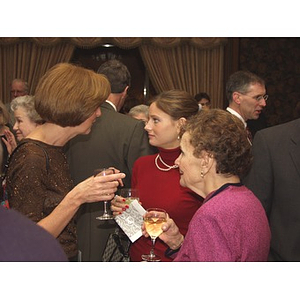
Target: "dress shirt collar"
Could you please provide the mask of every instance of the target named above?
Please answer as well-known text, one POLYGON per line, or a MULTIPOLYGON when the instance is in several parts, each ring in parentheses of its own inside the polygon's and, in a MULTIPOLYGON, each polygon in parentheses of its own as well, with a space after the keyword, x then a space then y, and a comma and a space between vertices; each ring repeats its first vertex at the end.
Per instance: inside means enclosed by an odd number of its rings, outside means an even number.
POLYGON ((108 100, 105 101, 110 104, 114 109, 117 113, 117 109, 115 105, 115 104, 108 100))
POLYGON ((234 110, 229 107, 227 107, 226 110, 240 119, 243 123, 246 129, 247 125, 247 124, 241 115, 234 110))

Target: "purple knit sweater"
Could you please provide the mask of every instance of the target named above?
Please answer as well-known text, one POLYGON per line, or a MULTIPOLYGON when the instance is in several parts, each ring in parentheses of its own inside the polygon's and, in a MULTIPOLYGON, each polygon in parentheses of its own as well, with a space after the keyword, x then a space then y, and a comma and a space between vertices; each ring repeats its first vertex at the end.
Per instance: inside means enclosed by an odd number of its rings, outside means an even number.
POLYGON ((230 185, 220 189, 212 195, 208 195, 203 204, 194 215, 189 225, 188 231, 186 235, 184 243, 174 261, 200 261, 217 262, 228 261, 232 262, 237 261, 267 261, 270 243, 270 231, 268 221, 264 210, 260 202, 251 191, 244 186, 230 185))

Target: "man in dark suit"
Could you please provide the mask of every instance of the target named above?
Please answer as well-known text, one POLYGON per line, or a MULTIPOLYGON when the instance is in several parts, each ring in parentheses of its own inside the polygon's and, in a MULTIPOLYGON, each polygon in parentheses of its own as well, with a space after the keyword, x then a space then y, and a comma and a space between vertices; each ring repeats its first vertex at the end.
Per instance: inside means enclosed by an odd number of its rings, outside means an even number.
MULTIPOLYGON (((125 173, 127 177, 122 181, 126 187, 130 187, 131 183, 131 174, 133 165, 136 159, 141 156, 154 153, 155 151, 149 144, 148 137, 144 128, 144 122, 122 114, 118 112, 123 105, 130 85, 131 77, 129 72, 126 66, 117 60, 111 60, 102 64, 97 72, 106 75, 111 84, 111 93, 106 101, 101 107, 101 116, 97 120, 93 126, 90 134, 79 136, 70 141, 67 153, 69 161, 71 174, 75 184, 92 175, 95 169, 103 167, 114 167, 125 173)), ((82 261, 102 261, 102 254, 110 233, 114 232, 116 225, 114 220, 99 221, 95 218, 103 214, 103 203, 99 202, 85 205, 79 210, 77 223, 78 243, 79 250, 82 252, 82 261)))
POLYGON ((272 237, 269 258, 270 261, 300 261, 300 118, 293 121, 258 131, 254 137, 253 146, 254 159, 252 168, 244 182, 254 193, 260 200, 265 208, 270 224, 272 237))

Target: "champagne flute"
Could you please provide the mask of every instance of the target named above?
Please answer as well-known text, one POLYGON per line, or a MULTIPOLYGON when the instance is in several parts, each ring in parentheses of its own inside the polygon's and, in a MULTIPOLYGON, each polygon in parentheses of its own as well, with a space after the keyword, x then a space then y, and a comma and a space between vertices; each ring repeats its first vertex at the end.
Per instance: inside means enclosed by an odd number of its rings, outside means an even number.
POLYGON ((133 200, 137 200, 139 203, 139 194, 138 189, 132 188, 122 188, 120 191, 120 196, 124 198, 125 198, 126 202, 125 203, 129 205, 133 200))
POLYGON ((144 261, 155 262, 162 260, 159 256, 154 253, 155 242, 157 237, 163 232, 162 228, 161 228, 164 223, 165 223, 167 218, 167 214, 165 210, 158 208, 148 208, 144 216, 144 222, 146 230, 150 237, 152 242, 152 247, 150 253, 151 254, 145 254, 141 256, 144 261))
MULTIPOLYGON (((96 218, 96 219, 101 220, 110 220, 114 218, 108 211, 107 204, 108 201, 104 201, 104 211, 102 215, 97 217, 96 218)), ((94 172, 94 176, 104 176, 115 173, 113 169, 99 168, 101 169, 96 169, 94 172)))

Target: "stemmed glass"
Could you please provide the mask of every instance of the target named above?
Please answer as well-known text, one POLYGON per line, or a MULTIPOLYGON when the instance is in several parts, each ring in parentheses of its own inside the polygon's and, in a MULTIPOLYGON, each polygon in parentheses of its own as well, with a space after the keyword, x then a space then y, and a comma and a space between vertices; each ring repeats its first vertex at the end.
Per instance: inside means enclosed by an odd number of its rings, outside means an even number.
POLYGON ((148 208, 144 216, 144 223, 146 230, 150 237, 152 242, 152 247, 150 253, 151 254, 145 254, 141 256, 144 261, 155 262, 162 260, 159 256, 154 253, 155 242, 157 237, 163 232, 162 227, 163 223, 165 223, 167 218, 167 214, 165 210, 158 208, 148 208))
POLYGON ((124 188, 120 189, 120 196, 124 198, 125 198, 126 202, 125 203, 129 205, 133 200, 137 200, 139 203, 139 194, 138 189, 132 188, 124 188))
MULTIPOLYGON (((104 201, 104 211, 102 215, 97 217, 96 218, 96 219, 101 220, 110 220, 114 218, 108 211, 107 204, 108 201, 104 201)), ((94 176, 104 176, 109 175, 114 173, 112 169, 100 168, 101 169, 96 169, 94 172, 94 176)))

